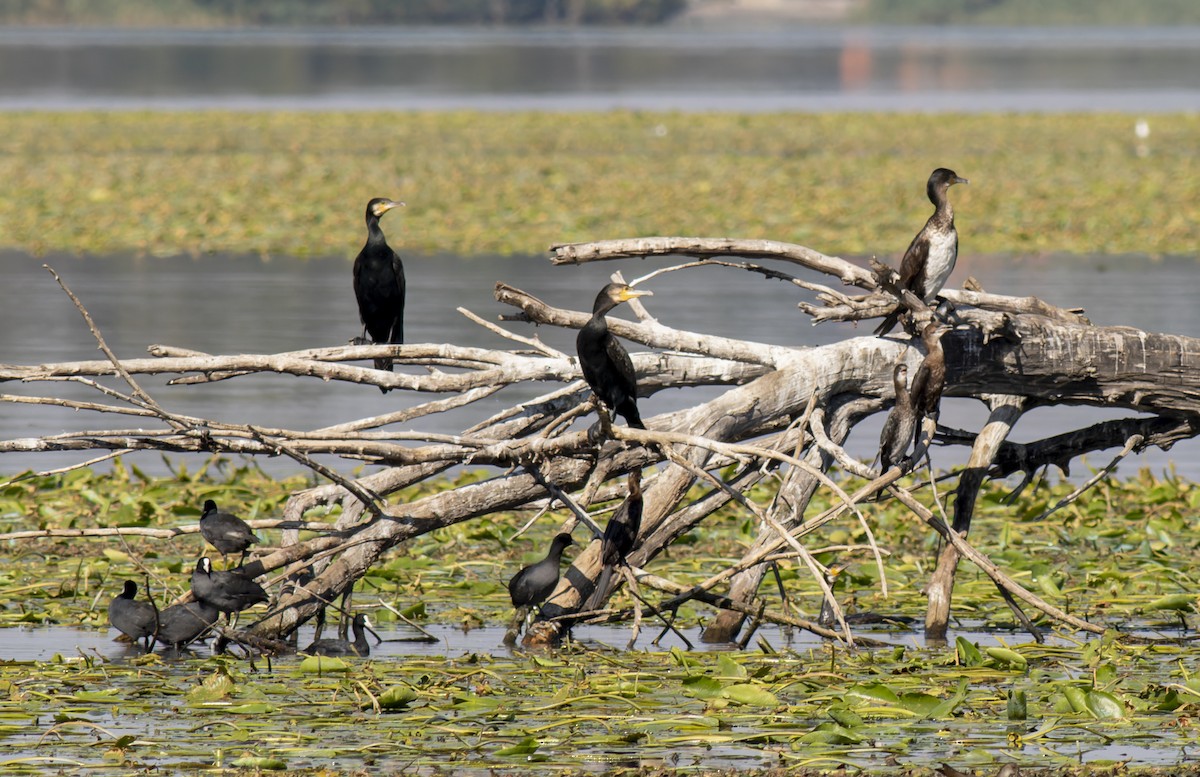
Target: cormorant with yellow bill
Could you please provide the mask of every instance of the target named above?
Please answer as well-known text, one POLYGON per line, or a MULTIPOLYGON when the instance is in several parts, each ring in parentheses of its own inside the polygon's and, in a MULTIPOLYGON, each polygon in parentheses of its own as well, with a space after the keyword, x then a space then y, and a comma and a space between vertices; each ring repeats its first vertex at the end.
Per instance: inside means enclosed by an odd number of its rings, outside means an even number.
POLYGON ((584 378, 597 397, 610 411, 620 414, 631 427, 645 429, 636 406, 637 388, 635 371, 628 353, 616 338, 609 331, 605 314, 621 303, 637 297, 653 295, 650 291, 634 289, 627 284, 611 283, 603 288, 595 299, 592 317, 577 335, 577 352, 584 378))
MULTIPOLYGON (((406 291, 406 280, 403 265, 399 255, 389 246, 379 223, 380 217, 389 210, 405 204, 385 198, 373 198, 366 207, 367 241, 355 260, 353 268, 353 285, 359 308, 360 318, 366 332, 374 344, 402 344, 404 340, 403 325, 406 291)), ((394 364, 390 358, 374 359, 375 369, 391 371, 394 364)), ((380 387, 385 394, 389 389, 380 387)))

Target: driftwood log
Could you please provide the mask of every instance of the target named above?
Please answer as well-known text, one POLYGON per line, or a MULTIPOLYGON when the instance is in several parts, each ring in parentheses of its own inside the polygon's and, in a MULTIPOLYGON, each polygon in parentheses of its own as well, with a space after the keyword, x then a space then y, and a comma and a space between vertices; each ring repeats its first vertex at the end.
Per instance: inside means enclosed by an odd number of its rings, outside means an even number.
MULTIPOLYGON (((283 638, 348 590, 386 551, 432 530, 492 513, 564 504, 595 531, 592 510, 621 499, 625 473, 645 469, 642 529, 627 580, 662 594, 646 611, 669 612, 690 599, 715 607, 703 636, 710 641, 735 641, 749 620, 788 623, 834 639, 854 640, 843 619, 835 629, 780 611, 757 599, 765 575, 778 559, 798 559, 828 592, 822 571, 803 541, 833 519, 854 515, 869 527, 860 507, 887 490, 944 538, 944 548, 928 588, 927 637, 945 637, 956 566, 964 556, 990 576, 1017 617, 1037 636, 1022 607, 1035 607, 1070 628, 1098 631, 1021 588, 967 542, 976 494, 987 478, 1068 465, 1075 456, 1109 448, 1123 449, 1120 456, 1200 434, 1200 340, 1121 327, 1095 327, 1080 314, 1035 299, 945 289, 952 329, 942 338, 947 360, 947 396, 977 398, 991 409, 988 424, 976 432, 937 427, 935 444, 971 446, 969 462, 956 477, 950 523, 896 484, 900 471, 874 473, 839 447, 856 424, 892 403, 892 367, 903 360, 914 373, 922 357, 920 339, 900 332, 885 338, 863 336, 816 348, 783 347, 672 329, 633 303, 638 322, 609 318, 614 334, 652 349, 633 354, 642 396, 668 388, 725 386, 723 393, 703 403, 646 419, 647 431, 594 425, 595 409, 574 358, 522 333, 523 323, 580 328, 590 314, 552 307, 523 291, 498 283, 495 298, 513 309, 506 328, 459 311, 516 344, 510 351, 442 344, 321 348, 273 355, 213 355, 152 344, 149 358, 119 360, 109 349, 81 303, 59 279, 80 310, 108 359, 56 364, 0 365, 0 382, 78 382, 96 389, 96 401, 1 394, 0 402, 48 404, 130 417, 132 426, 0 441, 0 451, 102 451, 110 455, 142 450, 289 456, 319 472, 329 483, 293 494, 283 514, 284 544, 248 562, 248 569, 278 583, 268 615, 251 627, 257 637, 283 638), (144 390, 135 376, 168 374, 181 386, 267 371, 428 393, 437 397, 405 410, 325 428, 298 430, 223 423, 175 414, 144 390), (758 517, 762 532, 743 557, 698 586, 683 586, 645 571, 672 542, 730 502, 758 517), (444 409, 466 406, 524 380, 561 384, 533 400, 490 416, 455 435, 393 431, 444 409), (1008 432, 1025 411, 1051 403, 1125 408, 1137 414, 1025 444, 1009 443, 1008 432), (388 495, 462 464, 494 467, 493 477, 398 505, 388 495), (297 539, 310 509, 341 504, 339 520, 308 540, 297 539), (312 460, 318 454, 386 466, 357 480, 312 460), (772 503, 761 507, 745 497, 750 485, 775 483, 772 503), (839 469, 870 480, 851 495, 828 473, 839 469), (808 505, 819 488, 834 494, 835 507, 814 515, 808 505), (380 356, 393 357, 400 372, 382 372, 360 364, 380 356)), ((881 318, 897 306, 894 278, 884 266, 865 267, 800 246, 762 240, 648 238, 553 246, 551 262, 561 264, 663 255, 690 257, 691 261, 652 274, 716 264, 793 284, 798 292, 797 324, 881 318), (828 286, 756 262, 791 263, 830 276, 828 286)), ((593 541, 575 559, 525 644, 554 643, 579 619, 615 615, 579 612, 600 570, 599 541, 593 541)), ((912 332, 932 314, 910 294, 903 294, 912 332)), ((580 301, 589 301, 595 290, 580 289, 580 301)), ((876 555, 887 537, 872 541, 876 555)))

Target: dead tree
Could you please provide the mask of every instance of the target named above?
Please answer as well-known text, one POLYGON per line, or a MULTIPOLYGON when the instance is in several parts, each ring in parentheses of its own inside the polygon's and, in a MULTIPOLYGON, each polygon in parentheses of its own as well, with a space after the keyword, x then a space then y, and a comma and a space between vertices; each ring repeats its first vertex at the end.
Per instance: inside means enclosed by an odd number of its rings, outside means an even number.
MULTIPOLYGON (((49 404, 134 417, 137 428, 100 429, 0 441, 0 451, 159 451, 287 455, 321 473, 330 482, 292 495, 282 517, 297 527, 314 507, 341 504, 341 517, 326 531, 302 542, 289 530, 282 546, 248 563, 249 570, 294 583, 277 589, 269 614, 252 628, 261 637, 283 637, 348 590, 384 552, 426 532, 495 512, 564 504, 595 533, 591 510, 621 497, 625 473, 645 469, 643 525, 626 580, 666 594, 652 608, 668 612, 690 598, 717 607, 705 639, 731 641, 750 617, 792 624, 832 638, 853 639, 844 623, 835 631, 755 602, 768 565, 784 558, 799 560, 824 587, 822 571, 806 549, 804 539, 835 519, 854 516, 869 528, 860 506, 886 489, 946 540, 929 591, 927 635, 945 635, 956 565, 964 556, 994 579, 1002 597, 1026 624, 1024 608, 1035 607, 1074 629, 1098 630, 1022 589, 967 542, 975 496, 986 478, 1067 465, 1077 455, 1118 446, 1124 455, 1154 445, 1164 448, 1200 432, 1200 340, 1090 324, 1080 313, 1026 298, 947 290, 954 329, 942 339, 947 359, 947 396, 977 398, 991 408, 989 423, 976 433, 938 427, 935 443, 971 446, 970 462, 958 476, 950 525, 896 483, 900 472, 875 473, 840 448, 853 425, 891 404, 893 366, 903 359, 913 372, 922 358, 920 340, 905 334, 853 338, 818 348, 781 347, 673 329, 634 306, 639 322, 609 319, 614 334, 652 349, 633 354, 642 396, 667 388, 722 385, 725 391, 709 401, 646 419, 647 431, 614 426, 606 437, 590 429, 593 405, 574 358, 520 333, 521 322, 579 328, 590 314, 555 308, 518 289, 497 283, 496 299, 514 309, 506 329, 459 311, 517 344, 511 351, 444 344, 322 348, 275 355, 212 355, 153 345, 150 358, 119 360, 88 320, 108 359, 64 364, 0 365, 0 381, 77 381, 96 388, 97 402, 0 394, 2 401, 49 404), (144 390, 135 376, 172 374, 172 385, 224 380, 263 370, 440 395, 413 408, 323 429, 287 430, 181 416, 144 390), (702 584, 685 587, 647 572, 657 554, 716 511, 731 503, 757 517, 763 531, 745 555, 702 584), (487 418, 456 435, 395 431, 389 427, 488 397, 502 387, 525 381, 557 382, 559 388, 487 418), (1144 414, 1021 445, 1005 441, 1020 414, 1035 406, 1059 403, 1119 407, 1144 414), (397 505, 387 495, 464 463, 495 467, 493 477, 397 505), (385 467, 355 480, 312 460, 317 453, 385 467), (423 372, 384 372, 349 363, 384 356, 423 372), (760 506, 746 497, 750 485, 777 483, 772 503, 760 506), (819 488, 834 494, 834 507, 814 515, 808 505, 819 488), (834 468, 868 478, 865 485, 848 494, 834 468)), ((650 274, 714 264, 790 283, 805 297, 795 323, 866 320, 892 312, 898 302, 890 275, 795 245, 765 241, 689 238, 651 238, 556 246, 551 260, 557 264, 660 255, 692 256, 695 260, 650 274), (829 275, 854 293, 753 263, 762 259, 797 264, 829 275)), ((578 619, 600 569, 598 539, 577 556, 526 642, 554 642, 578 619)), ((932 314, 909 293, 901 298, 916 326, 932 314)))

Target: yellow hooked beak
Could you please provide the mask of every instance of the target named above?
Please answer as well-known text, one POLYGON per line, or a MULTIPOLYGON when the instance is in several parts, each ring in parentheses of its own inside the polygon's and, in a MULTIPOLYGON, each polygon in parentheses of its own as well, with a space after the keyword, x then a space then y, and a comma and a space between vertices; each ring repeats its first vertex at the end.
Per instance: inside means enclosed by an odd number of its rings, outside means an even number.
POLYGON ((406 206, 404 202, 394 201, 389 200, 377 204, 374 208, 374 214, 378 217, 382 215, 393 208, 406 206))
POLYGON ((653 292, 649 290, 639 290, 627 287, 620 291, 620 301, 627 301, 638 297, 649 296, 653 296, 653 292))

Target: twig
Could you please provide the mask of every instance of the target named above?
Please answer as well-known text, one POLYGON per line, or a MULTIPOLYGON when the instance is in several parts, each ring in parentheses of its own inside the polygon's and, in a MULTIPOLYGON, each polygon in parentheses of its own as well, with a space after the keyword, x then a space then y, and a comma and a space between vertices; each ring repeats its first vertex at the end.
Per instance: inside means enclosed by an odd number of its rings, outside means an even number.
POLYGON ((1123 448, 1104 468, 1098 471, 1090 478, 1069 494, 1061 499, 1054 505, 1032 520, 1036 522, 1044 520, 1054 513, 1075 501, 1087 491, 1112 473, 1118 464, 1136 448, 1142 444, 1144 439, 1142 435, 1136 434, 1127 439, 1123 448))

